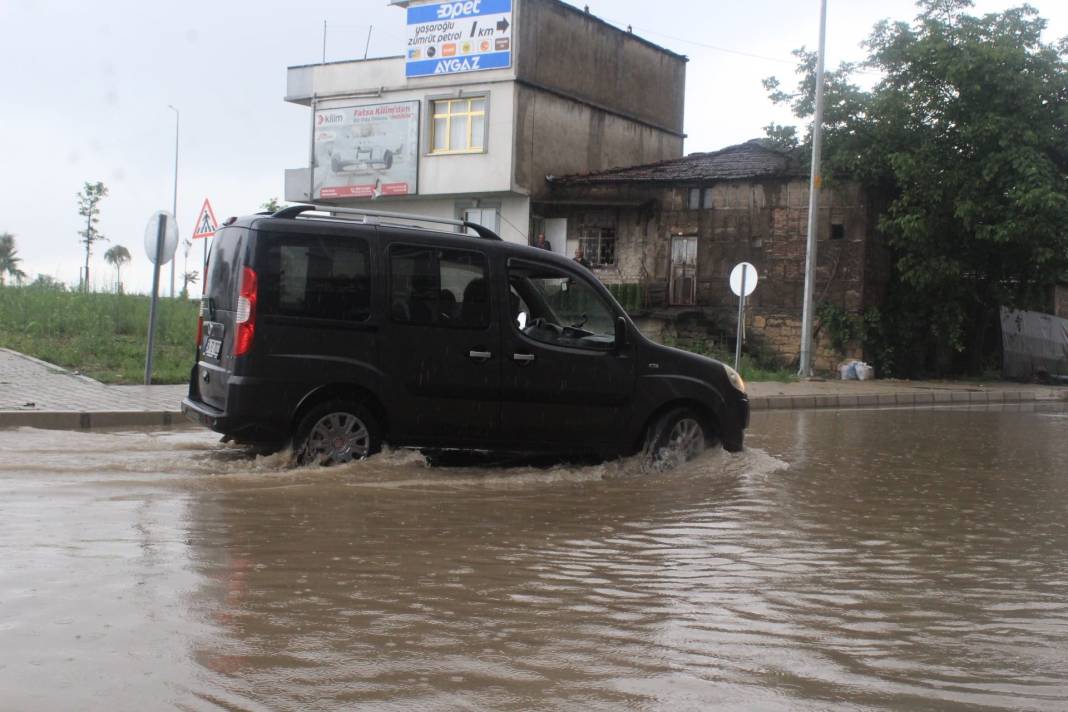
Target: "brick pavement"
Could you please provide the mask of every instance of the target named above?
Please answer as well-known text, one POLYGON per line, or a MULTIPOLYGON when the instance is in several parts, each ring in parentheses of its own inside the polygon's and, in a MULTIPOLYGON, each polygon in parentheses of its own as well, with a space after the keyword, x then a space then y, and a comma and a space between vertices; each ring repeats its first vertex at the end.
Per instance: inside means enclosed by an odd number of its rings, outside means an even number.
MULTIPOLYGON (((184 385, 122 386, 108 385, 8 349, 0 349, 0 427, 26 426, 64 429, 161 426, 188 422, 180 413, 180 402, 188 388, 184 385)), ((922 407, 942 405, 991 405, 1049 400, 1068 400, 1068 387, 999 382, 977 383, 954 381, 902 381, 896 380, 858 381, 815 380, 792 383, 758 382, 748 384, 752 410, 830 408, 922 407)))
POLYGON ((106 385, 89 378, 14 351, 0 348, 0 427, 25 426, 68 429, 93 427, 165 425, 186 420, 180 414, 180 402, 188 388, 184 385, 122 386, 106 385))

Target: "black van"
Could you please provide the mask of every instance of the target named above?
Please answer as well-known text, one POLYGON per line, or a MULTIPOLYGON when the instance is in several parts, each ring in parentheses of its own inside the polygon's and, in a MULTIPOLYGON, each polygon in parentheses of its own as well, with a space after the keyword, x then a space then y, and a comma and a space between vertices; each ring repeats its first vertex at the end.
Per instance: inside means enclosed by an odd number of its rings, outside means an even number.
POLYGON ((750 413, 743 380, 732 368, 714 360, 654 343, 644 338, 609 292, 586 268, 563 256, 504 241, 485 227, 465 222, 361 210, 303 205, 229 221, 214 236, 197 334, 197 356, 182 409, 188 417, 237 441, 279 448, 291 442, 300 462, 340 463, 374 454, 382 445, 613 457, 669 449, 689 457, 715 440, 731 451, 741 451, 750 413), (447 224, 451 232, 399 223, 414 221, 447 224))

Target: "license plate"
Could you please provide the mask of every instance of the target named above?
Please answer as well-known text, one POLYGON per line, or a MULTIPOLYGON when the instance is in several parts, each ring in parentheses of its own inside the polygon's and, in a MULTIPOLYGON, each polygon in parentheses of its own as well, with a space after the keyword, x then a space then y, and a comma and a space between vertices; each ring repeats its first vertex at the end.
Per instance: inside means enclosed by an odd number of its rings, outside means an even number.
POLYGON ((221 340, 209 338, 205 342, 203 349, 203 356, 210 358, 217 359, 220 353, 222 344, 221 340))

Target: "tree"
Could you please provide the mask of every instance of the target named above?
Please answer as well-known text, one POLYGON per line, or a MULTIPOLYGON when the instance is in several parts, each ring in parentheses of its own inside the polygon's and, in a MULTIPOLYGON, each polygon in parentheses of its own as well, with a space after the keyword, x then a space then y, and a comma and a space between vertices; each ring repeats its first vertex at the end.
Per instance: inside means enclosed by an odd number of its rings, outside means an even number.
MULTIPOLYGON (((826 173, 829 179, 845 177, 860 181, 878 201, 885 202, 878 222, 891 254, 890 291, 874 337, 889 367, 903 374, 946 369, 980 371, 992 352, 990 335, 999 307, 1044 308, 1052 286, 1068 265, 1068 39, 1054 46, 1041 41, 1045 22, 1028 6, 977 17, 967 13, 970 0, 922 0, 914 22, 879 23, 867 41, 868 57, 864 65, 845 65, 830 74, 825 90, 826 173), (871 91, 861 91, 849 78, 859 67, 883 75, 871 91)), ((814 55, 800 50, 800 90, 785 94, 775 79, 765 81, 774 101, 790 102, 799 118, 812 114, 814 55)))
POLYGON ((66 291, 66 285, 52 276, 38 273, 37 277, 28 287, 32 289, 40 289, 64 292, 66 291))
POLYGON ((180 295, 182 299, 188 299, 189 294, 188 290, 188 286, 192 284, 196 284, 199 278, 199 272, 195 270, 193 271, 187 271, 183 273, 183 284, 180 295))
POLYGON ((81 241, 85 246, 85 264, 83 278, 83 291, 89 291, 89 269, 91 252, 93 243, 108 239, 99 232, 96 226, 99 220, 99 202, 109 194, 105 185, 101 182, 92 183, 86 182, 82 191, 77 195, 79 202, 79 215, 86 218, 86 228, 78 233, 82 237, 81 241))
POLYGON ((127 248, 121 245, 115 245, 107 250, 104 255, 104 259, 116 269, 117 275, 117 288, 120 295, 123 291, 121 279, 121 267, 125 264, 130 262, 132 258, 127 248))
POLYGON ((9 276, 15 279, 17 283, 21 284, 26 277, 26 273, 21 270, 18 266, 22 259, 17 256, 17 251, 15 245, 14 235, 6 232, 0 234, 0 286, 4 286, 5 282, 5 276, 9 276))
POLYGON ((263 211, 271 213, 276 212, 284 207, 279 201, 277 197, 273 197, 259 206, 263 211))

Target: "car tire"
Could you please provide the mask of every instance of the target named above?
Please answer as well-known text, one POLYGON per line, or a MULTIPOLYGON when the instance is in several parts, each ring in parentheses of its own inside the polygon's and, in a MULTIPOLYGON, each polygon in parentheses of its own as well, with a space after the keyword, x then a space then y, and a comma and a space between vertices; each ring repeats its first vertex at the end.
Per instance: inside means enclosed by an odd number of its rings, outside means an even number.
POLYGON ((684 407, 671 410, 654 420, 648 428, 643 453, 646 462, 656 469, 667 469, 691 460, 698 456, 714 439, 701 415, 692 409, 684 407))
POLYGON ((386 150, 383 156, 383 160, 384 168, 387 170, 391 169, 393 164, 394 156, 390 150, 386 150))
POLYGON ((360 403, 347 401, 329 401, 313 408, 304 415, 295 431, 294 450, 298 464, 303 465, 317 464, 324 465, 340 464, 366 458, 378 452, 381 447, 381 430, 375 417, 360 403))

